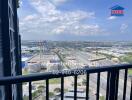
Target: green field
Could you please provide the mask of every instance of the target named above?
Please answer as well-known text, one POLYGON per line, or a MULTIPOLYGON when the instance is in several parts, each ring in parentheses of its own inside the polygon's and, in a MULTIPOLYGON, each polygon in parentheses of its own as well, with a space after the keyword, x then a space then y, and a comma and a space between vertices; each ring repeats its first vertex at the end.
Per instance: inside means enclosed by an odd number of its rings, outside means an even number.
POLYGON ((56 79, 51 79, 49 80, 49 84, 58 84, 62 81, 60 79, 54 78, 56 79))
MULTIPOLYGON (((120 56, 120 61, 125 62, 132 64, 132 53, 129 53, 125 55, 121 57, 120 56)), ((128 69, 128 74, 131 75, 132 75, 132 69, 130 69, 129 71, 128 69)))
POLYGON ((128 74, 131 75, 132 75, 132 69, 130 70, 128 70, 128 74))
POLYGON ((123 62, 132 63, 132 53, 129 53, 125 55, 121 57, 120 56, 120 60, 123 62))
POLYGON ((22 75, 28 75, 29 73, 27 69, 23 69, 22 71, 22 75))
POLYGON ((105 97, 104 96, 100 96, 100 100, 105 100, 105 97))

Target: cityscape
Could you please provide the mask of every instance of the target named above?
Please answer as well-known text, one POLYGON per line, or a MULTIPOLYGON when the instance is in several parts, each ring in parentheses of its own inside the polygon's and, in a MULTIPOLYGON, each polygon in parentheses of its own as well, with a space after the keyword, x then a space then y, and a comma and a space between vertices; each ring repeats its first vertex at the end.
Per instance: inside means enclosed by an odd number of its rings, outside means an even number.
POLYGON ((132 24, 131 17, 132 19, 131 8, 132 1, 120 0, 116 1, 112 0, 0 0, 0 100, 132 100, 132 32, 131 28, 132 24))
MULTIPOLYGON (((68 70, 74 69, 85 68, 90 68, 101 67, 117 65, 124 64, 131 64, 132 60, 132 42, 97 42, 77 41, 70 41, 72 42, 64 41, 22 41, 22 60, 23 74, 34 74, 39 73, 52 72, 57 75, 57 71, 63 71, 67 73, 68 75, 68 70)), ((49 89, 51 94, 50 97, 52 99, 59 100, 60 96, 59 97, 60 91, 60 79, 53 79, 49 81, 50 85, 50 89, 49 89)), ((72 100, 74 97, 72 88, 74 83, 73 77, 67 77, 69 78, 65 78, 65 86, 64 91, 65 89, 64 96, 65 100, 72 100)), ((86 82, 86 76, 82 75, 78 77, 78 82, 77 87, 78 85, 78 91, 77 95, 82 99, 79 100, 85 99, 85 95, 86 89, 85 90, 86 82)), ((91 74, 90 77, 90 100, 95 100, 96 98, 96 85, 97 81, 96 78, 96 74, 91 74)), ((43 91, 36 93, 36 91, 41 91, 40 87, 46 87, 43 85, 44 81, 39 81, 39 84, 38 82, 34 82, 32 83, 34 88, 33 92, 35 96, 39 95, 38 96, 35 100, 45 98, 45 92, 43 91)), ((100 81, 101 79, 100 87, 101 91, 99 95, 100 96, 100 100, 105 100, 107 74, 102 72, 100 81)), ((120 71, 119 86, 119 90, 118 96, 119 100, 123 100, 122 99, 123 79, 124 71, 120 71)), ((28 84, 24 84, 26 85, 23 85, 23 91, 25 98, 29 95, 28 94, 27 87, 28 89, 28 84)), ((128 87, 126 88, 130 89, 131 83, 131 78, 128 78, 128 87)), ((132 72, 130 69, 128 72, 128 76, 131 76, 132 72)), ((125 99, 129 100, 129 96, 127 95, 125 99)), ((130 90, 127 90, 127 94, 131 94, 130 93, 130 90)))

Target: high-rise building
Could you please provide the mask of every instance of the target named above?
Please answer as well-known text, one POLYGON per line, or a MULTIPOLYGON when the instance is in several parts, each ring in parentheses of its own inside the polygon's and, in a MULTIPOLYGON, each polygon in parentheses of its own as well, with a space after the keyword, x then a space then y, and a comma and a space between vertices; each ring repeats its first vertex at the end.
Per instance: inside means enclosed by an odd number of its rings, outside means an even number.
MULTIPOLYGON (((18 24, 17 10, 18 4, 18 0, 0 0, 0 77, 15 76, 20 75, 22 74, 21 69, 21 48, 19 31, 18 24)), ((22 96, 22 89, 21 84, 16 84, 18 85, 10 85, 3 87, 1 85, 0 90, 0 100, 21 100, 22 96)))

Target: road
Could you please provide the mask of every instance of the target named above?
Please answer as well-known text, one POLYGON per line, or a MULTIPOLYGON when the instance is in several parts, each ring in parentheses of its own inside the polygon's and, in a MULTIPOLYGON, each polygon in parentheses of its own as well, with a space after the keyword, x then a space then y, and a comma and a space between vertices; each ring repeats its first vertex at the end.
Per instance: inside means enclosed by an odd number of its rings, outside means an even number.
MULTIPOLYGON (((88 65, 90 66, 91 64, 90 59, 94 59, 97 58, 95 57, 100 58, 94 54, 84 52, 76 50, 74 51, 72 51, 70 52, 71 56, 75 57, 76 58, 76 62, 83 64, 88 65)), ((100 82, 100 95, 106 96, 106 91, 107 77, 107 73, 101 73, 100 82)), ((118 96, 118 100, 122 100, 123 95, 124 79, 124 71, 120 71, 119 79, 119 83, 118 96)), ((93 94, 97 93, 96 92, 97 80, 97 75, 93 74, 91 74, 90 77, 90 85, 91 83, 90 87, 90 91, 91 89, 93 94)), ((130 84, 131 86, 130 82, 130 79, 128 79, 127 89, 126 94, 126 100, 129 100, 130 94, 129 96, 130 92, 130 84)), ((100 65, 100 63, 96 62, 98 66, 99 64, 101 67, 103 64, 110 65, 116 64, 114 62, 107 60, 101 63, 102 64, 102 65, 100 65)), ((79 67, 77 66, 68 66, 72 69, 73 68, 79 67)), ((95 100, 96 99, 92 97, 94 96, 90 96, 91 100, 95 100)), ((84 75, 83 77, 80 78, 85 79, 84 75)), ((70 81, 74 79, 69 79, 70 81)))

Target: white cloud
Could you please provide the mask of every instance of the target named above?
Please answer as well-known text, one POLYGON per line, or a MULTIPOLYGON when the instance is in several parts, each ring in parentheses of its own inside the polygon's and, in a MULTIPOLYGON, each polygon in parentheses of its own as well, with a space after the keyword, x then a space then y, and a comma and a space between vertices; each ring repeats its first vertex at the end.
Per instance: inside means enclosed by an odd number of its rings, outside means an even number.
POLYGON ((51 3, 47 0, 29 0, 31 4, 31 6, 33 6, 39 13, 45 17, 46 16, 52 16, 60 13, 57 9, 56 11, 56 7, 51 3))
MULTIPOLYGON (((103 30, 98 26, 100 25, 94 24, 95 25, 86 24, 86 23, 84 24, 80 21, 85 20, 89 20, 93 18, 95 18, 95 12, 86 12, 81 10, 67 11, 63 12, 60 10, 56 9, 56 6, 47 0, 28 0, 30 1, 30 5, 38 12, 36 13, 31 15, 27 15, 25 18, 20 20, 20 32, 26 36, 28 33, 28 36, 31 35, 31 36, 36 34, 36 36, 42 36, 46 34, 47 35, 62 34, 66 33, 67 34, 84 35, 91 35, 100 34, 103 30)), ((58 2, 60 1, 58 0, 57 0, 58 2)))
POLYGON ((58 5, 65 3, 70 0, 50 0, 53 4, 58 5))
POLYGON ((66 28, 66 26, 62 25, 64 26, 60 26, 54 29, 53 32, 54 33, 55 33, 59 34, 64 32, 66 28))
POLYGON ((24 21, 30 21, 31 19, 31 21, 35 19, 36 17, 37 19, 37 15, 33 14, 35 15, 29 15, 24 18, 24 21))
POLYGON ((120 28, 120 31, 123 33, 127 30, 128 26, 127 24, 122 24, 120 28))
POLYGON ((107 18, 109 20, 113 20, 117 18, 116 16, 111 16, 107 18))

